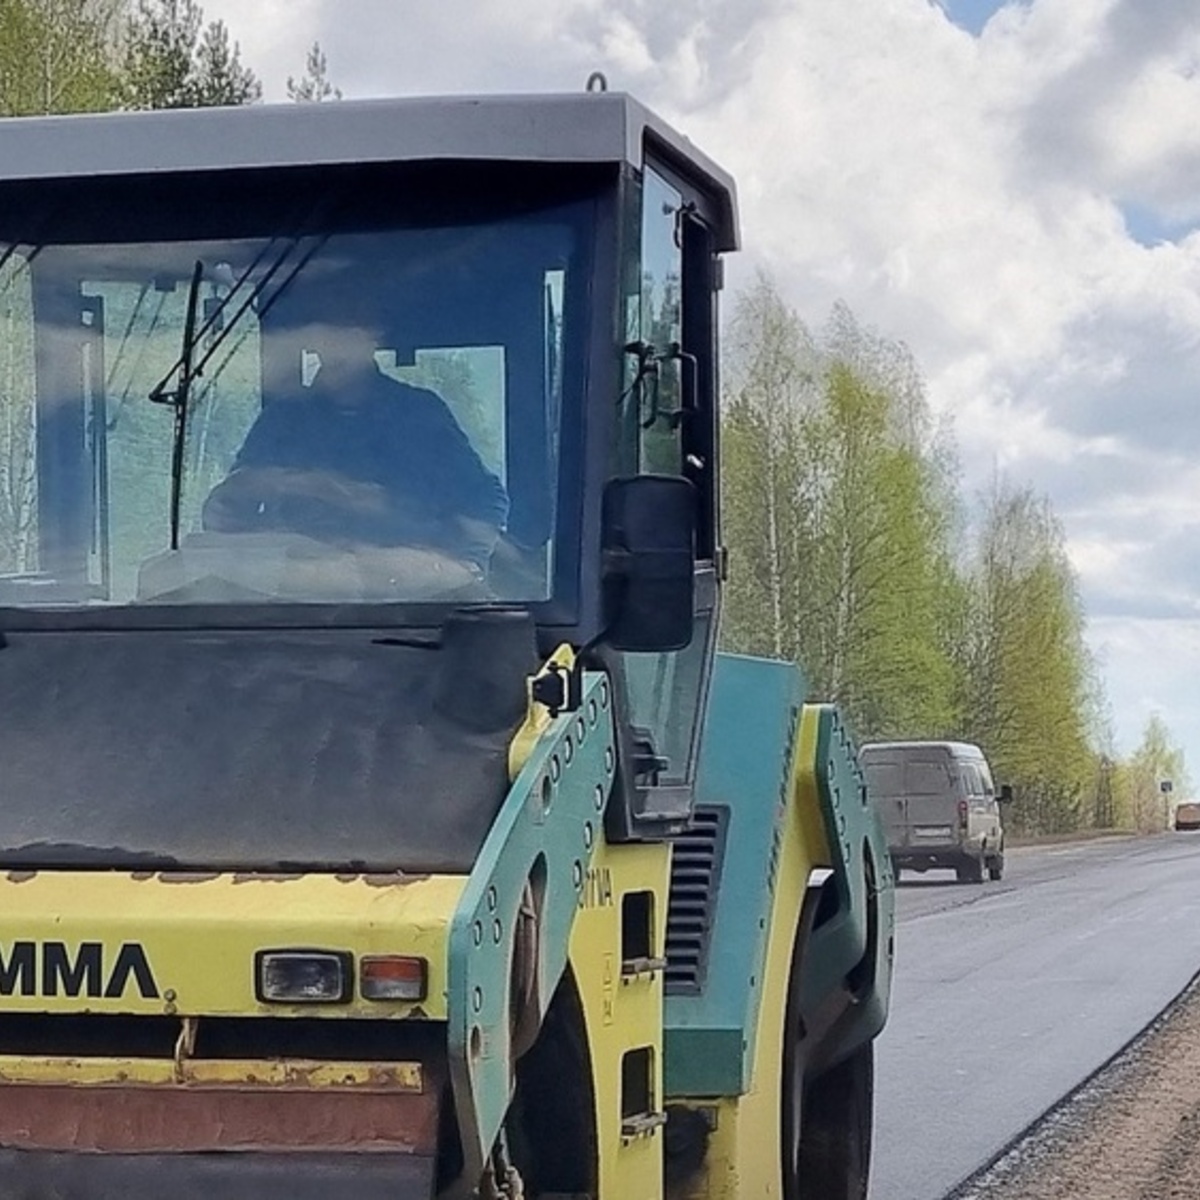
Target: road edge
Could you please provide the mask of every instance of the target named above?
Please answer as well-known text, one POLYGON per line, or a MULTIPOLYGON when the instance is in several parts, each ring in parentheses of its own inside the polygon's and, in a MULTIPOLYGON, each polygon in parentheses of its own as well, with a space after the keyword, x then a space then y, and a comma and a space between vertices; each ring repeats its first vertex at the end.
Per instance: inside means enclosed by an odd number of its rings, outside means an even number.
POLYGON ((1022 1152, 1041 1138, 1049 1139, 1057 1131, 1053 1128, 1069 1109, 1086 1099, 1089 1092, 1102 1092, 1107 1076, 1114 1073, 1133 1058, 1146 1041, 1153 1037, 1172 1015, 1200 986, 1200 970, 1197 970, 1171 999, 1120 1047, 1082 1080, 1007 1141, 998 1151, 944 1194, 941 1200, 973 1200, 975 1190, 1001 1181, 1003 1176, 1016 1170, 1026 1161, 1022 1152), (995 1172, 997 1179, 988 1179, 995 1172))

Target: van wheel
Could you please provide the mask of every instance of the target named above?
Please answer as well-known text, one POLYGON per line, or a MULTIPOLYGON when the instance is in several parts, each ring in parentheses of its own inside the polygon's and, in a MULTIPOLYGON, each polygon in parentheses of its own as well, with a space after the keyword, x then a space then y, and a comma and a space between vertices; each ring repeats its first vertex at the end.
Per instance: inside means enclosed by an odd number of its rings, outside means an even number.
POLYGON ((967 883, 982 884, 986 877, 985 860, 982 856, 978 859, 972 859, 956 869, 958 883, 967 883))
POLYGON ((805 1200, 866 1200, 872 1143, 874 1057, 872 1043, 868 1041, 840 1063, 807 1084, 804 1099, 804 1113, 798 1167, 799 1195, 805 1200))
POLYGON ((991 880, 995 882, 1000 882, 1003 876, 1005 862, 1003 852, 992 857, 988 863, 988 873, 991 880))

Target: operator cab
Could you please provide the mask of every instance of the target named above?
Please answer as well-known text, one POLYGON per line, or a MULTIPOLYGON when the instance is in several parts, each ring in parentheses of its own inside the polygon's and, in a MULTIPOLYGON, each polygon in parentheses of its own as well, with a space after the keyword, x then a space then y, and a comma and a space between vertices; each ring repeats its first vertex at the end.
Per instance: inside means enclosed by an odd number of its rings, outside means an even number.
MULTIPOLYGON (((715 348, 719 255, 736 241, 731 181, 627 96, 590 95, 499 100, 411 101, 0 122, 0 637, 0 707, 47 715, 14 752, 30 814, 0 839, 25 864, 39 861, 29 846, 66 842, 70 822, 37 765, 105 745, 104 764, 82 762, 59 786, 87 781, 98 813, 111 801, 125 818, 93 834, 120 848, 143 837, 134 762, 139 741, 156 744, 188 806, 207 807, 213 789, 198 783, 222 752, 216 726, 202 758, 191 736, 243 702, 316 713, 334 742, 361 721, 381 643, 393 645, 392 673, 437 673, 422 653, 464 611, 507 628, 518 612, 532 631, 528 668, 562 642, 596 649, 620 684, 629 759, 640 797, 617 823, 627 833, 685 819, 718 595, 715 348), (78 708, 75 733, 51 720, 50 696, 69 694, 78 708), (336 645, 343 678, 325 662, 318 647, 336 645), (129 719, 158 711, 153 733, 129 719)), ((321 836, 286 853, 246 848, 263 831, 245 830, 239 847, 167 837, 137 848, 153 861, 208 866, 320 861, 321 836)), ((299 791, 348 790, 337 817, 355 820, 354 776, 378 778, 380 764, 360 750, 334 784, 318 770, 299 791)), ((261 801, 269 765, 243 747, 261 801)), ((377 861, 359 844, 328 863, 377 861)), ((447 865, 426 852, 391 865, 447 865)), ((234 805, 244 768, 226 780, 234 805)))

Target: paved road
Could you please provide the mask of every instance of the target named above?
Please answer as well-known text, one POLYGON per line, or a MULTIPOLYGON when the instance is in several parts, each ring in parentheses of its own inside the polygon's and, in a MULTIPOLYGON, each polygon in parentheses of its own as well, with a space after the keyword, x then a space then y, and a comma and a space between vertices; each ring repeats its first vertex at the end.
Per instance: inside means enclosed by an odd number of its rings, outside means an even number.
POLYGON ((958 885, 948 873, 906 874, 897 893, 897 966, 890 1023, 878 1043, 875 1152, 871 1200, 937 1200, 1122 1046, 1179 992, 1200 968, 1200 835, 1172 835, 1013 851, 1002 883, 958 885))

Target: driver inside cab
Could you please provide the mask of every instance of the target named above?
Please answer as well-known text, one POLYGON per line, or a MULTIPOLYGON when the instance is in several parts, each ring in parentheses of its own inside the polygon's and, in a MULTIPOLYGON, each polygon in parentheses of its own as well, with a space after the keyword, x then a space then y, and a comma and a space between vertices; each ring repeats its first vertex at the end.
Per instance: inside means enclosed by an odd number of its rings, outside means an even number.
POLYGON ((302 340, 316 371, 305 381, 298 369, 286 392, 267 402, 246 437, 227 477, 211 492, 203 507, 203 527, 215 533, 281 532, 302 535, 365 558, 386 553, 390 546, 431 552, 469 567, 477 579, 484 573, 507 516, 508 500, 501 482, 485 466, 445 402, 434 392, 395 381, 378 369, 379 334, 370 322, 308 327, 302 340))

